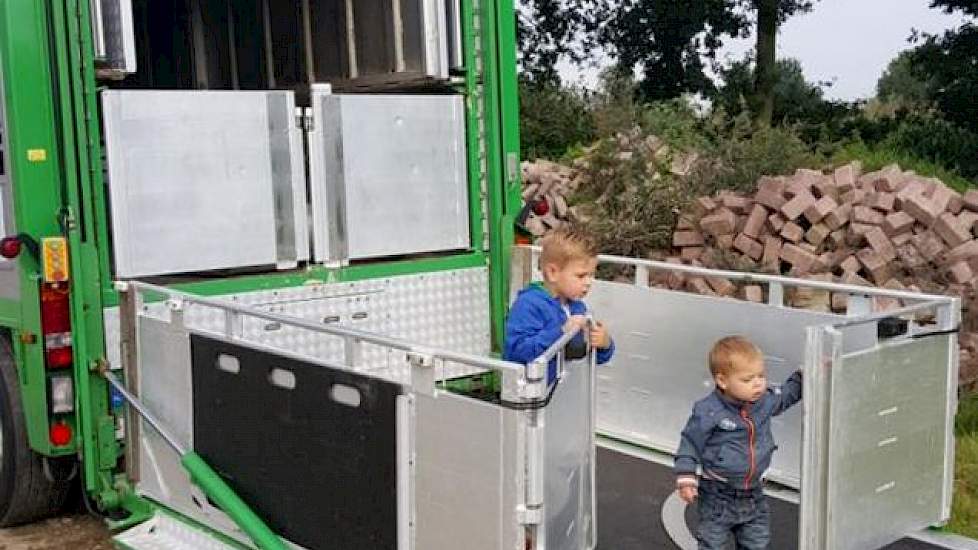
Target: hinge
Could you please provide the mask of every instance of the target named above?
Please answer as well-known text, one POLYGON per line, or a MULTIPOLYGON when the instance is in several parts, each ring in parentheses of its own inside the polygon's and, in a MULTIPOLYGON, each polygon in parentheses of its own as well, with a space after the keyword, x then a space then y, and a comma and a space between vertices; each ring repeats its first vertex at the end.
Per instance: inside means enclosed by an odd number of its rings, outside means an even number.
POLYGON ((295 111, 296 113, 296 127, 306 132, 311 132, 315 129, 314 120, 312 113, 312 109, 308 107, 296 107, 295 111))

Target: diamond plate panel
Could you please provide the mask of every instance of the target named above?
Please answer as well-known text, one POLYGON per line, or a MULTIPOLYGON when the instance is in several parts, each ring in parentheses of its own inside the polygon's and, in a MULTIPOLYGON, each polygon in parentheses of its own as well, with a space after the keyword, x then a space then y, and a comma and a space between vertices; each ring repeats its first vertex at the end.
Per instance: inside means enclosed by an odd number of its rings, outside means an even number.
MULTIPOLYGON (((489 313, 488 272, 485 268, 427 273, 353 282, 306 285, 300 287, 226 295, 225 299, 260 309, 397 337, 417 344, 486 356, 491 350, 491 333, 489 313)), ((344 362, 344 344, 341 338, 294 327, 287 327, 248 317, 242 324, 242 336, 246 340, 333 362, 344 362)), ((393 381, 409 382, 410 372, 403 353, 372 345, 363 345, 362 364, 357 368, 393 381)), ((185 322, 189 328, 218 333, 224 333, 225 317, 221 310, 193 304, 185 313, 185 322)), ((104 313, 108 357, 113 366, 120 365, 118 308, 107 308, 104 313)), ((474 373, 479 369, 449 363, 441 376, 447 378, 474 373)), ((164 304, 155 302, 144 307, 145 314, 165 319, 169 314, 164 304)))

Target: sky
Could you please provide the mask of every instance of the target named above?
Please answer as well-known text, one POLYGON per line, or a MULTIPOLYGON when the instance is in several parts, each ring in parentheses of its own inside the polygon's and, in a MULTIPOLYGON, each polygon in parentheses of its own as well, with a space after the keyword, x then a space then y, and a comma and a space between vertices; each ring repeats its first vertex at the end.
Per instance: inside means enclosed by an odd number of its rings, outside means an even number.
MULTIPOLYGON (((834 84, 826 90, 826 98, 850 100, 875 96, 876 82, 889 62, 901 51, 912 46, 906 41, 914 28, 924 32, 937 33, 958 26, 962 21, 962 16, 945 14, 940 10, 929 8, 929 0, 821 0, 810 14, 794 16, 779 30, 777 54, 779 58, 794 57, 801 61, 806 77, 809 81, 830 81, 834 84)), ((729 40, 719 52, 721 59, 740 59, 755 46, 752 38, 745 40, 729 40)), ((582 82, 589 87, 594 86, 598 69, 589 67, 581 71, 562 64, 561 73, 565 80, 582 82)))

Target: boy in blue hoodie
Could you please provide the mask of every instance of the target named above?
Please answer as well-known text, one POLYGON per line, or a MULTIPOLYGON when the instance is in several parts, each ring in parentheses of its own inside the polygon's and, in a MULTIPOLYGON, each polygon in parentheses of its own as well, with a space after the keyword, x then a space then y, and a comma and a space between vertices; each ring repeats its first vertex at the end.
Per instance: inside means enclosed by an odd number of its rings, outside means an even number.
POLYGON ((770 521, 768 504, 763 493, 762 478, 777 447, 771 431, 771 419, 797 403, 802 397, 801 371, 795 371, 782 386, 768 387, 763 356, 760 350, 743 336, 731 336, 718 341, 710 351, 709 364, 716 386, 716 391, 694 404, 692 414, 682 432, 680 446, 674 461, 679 496, 690 505, 697 500, 700 520, 697 535, 700 550, 726 549, 728 539, 733 536, 738 550, 766 550, 770 543, 770 521))
MULTIPOLYGON (((545 351, 566 332, 580 327, 583 331, 570 342, 565 352, 565 359, 578 359, 583 357, 586 349, 583 332, 587 322, 588 308, 582 300, 590 289, 597 265, 597 253, 595 241, 580 229, 568 228, 554 231, 541 240, 542 251, 539 259, 543 282, 534 282, 520 292, 509 313, 506 325, 504 359, 521 363, 529 363, 545 351)), ((602 364, 608 362, 614 353, 614 344, 604 323, 596 322, 590 334, 590 344, 597 349, 597 363, 602 364)), ((555 359, 548 366, 548 384, 556 379, 557 368, 555 359)))

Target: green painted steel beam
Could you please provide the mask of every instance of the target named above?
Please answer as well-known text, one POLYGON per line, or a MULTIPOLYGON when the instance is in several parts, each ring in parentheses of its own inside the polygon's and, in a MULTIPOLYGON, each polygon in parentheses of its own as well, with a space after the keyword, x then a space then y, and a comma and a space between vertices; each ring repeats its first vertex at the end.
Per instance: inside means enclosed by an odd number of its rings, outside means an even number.
MULTIPOLYGON (((62 201, 60 143, 51 91, 54 76, 51 71, 52 53, 49 48, 48 2, 28 2, 12 0, 0 0, 0 67, 4 80, 4 96, 8 136, 8 161, 13 190, 14 211, 19 231, 39 240, 43 237, 61 235, 58 216, 62 201)), ((39 289, 40 267, 37 259, 25 252, 18 259, 21 293, 19 321, 13 334, 18 365, 20 369, 21 390, 29 443, 32 448, 44 454, 63 454, 73 449, 55 451, 49 442, 46 385, 40 323, 39 289)))

